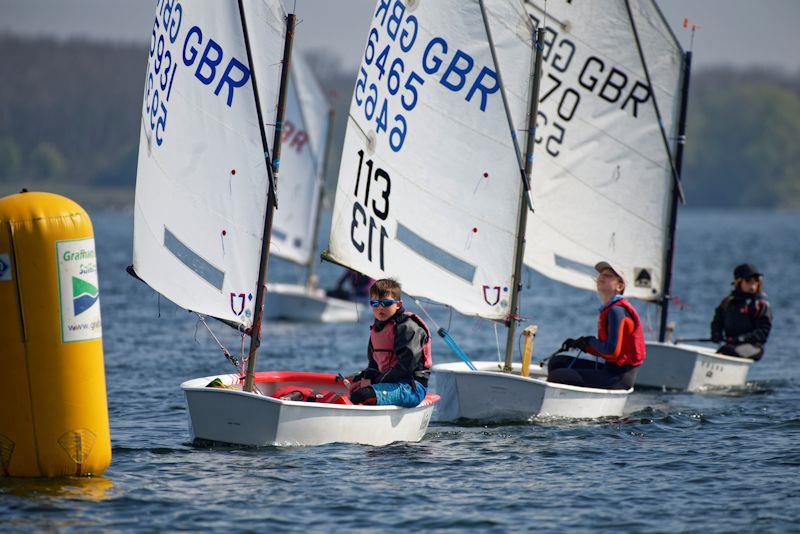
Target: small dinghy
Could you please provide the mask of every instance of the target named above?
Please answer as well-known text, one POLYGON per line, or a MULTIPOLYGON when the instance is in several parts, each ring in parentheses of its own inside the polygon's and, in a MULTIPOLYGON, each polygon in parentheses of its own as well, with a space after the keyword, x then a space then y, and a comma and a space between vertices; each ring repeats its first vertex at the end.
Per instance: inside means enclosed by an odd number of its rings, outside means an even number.
POLYGON ((323 289, 313 288, 306 285, 277 283, 269 283, 267 289, 269 296, 269 305, 265 310, 265 319, 270 320, 282 320, 296 322, 320 322, 324 323, 343 322, 357 322, 362 313, 367 310, 366 303, 362 304, 352 301, 330 297, 323 289))
POLYGON ((308 446, 339 442, 372 445, 385 445, 400 441, 414 442, 421 440, 427 429, 438 396, 431 393, 415 408, 403 408, 396 406, 365 406, 334 402, 315 402, 288 400, 272 397, 280 390, 287 391, 293 386, 318 392, 319 397, 335 397, 340 402, 347 397, 348 391, 332 374, 296 372, 259 372, 255 374, 255 391, 249 393, 243 390, 243 380, 236 374, 212 376, 185 381, 182 385, 190 415, 190 429, 195 439, 256 446, 308 446), (219 387, 206 387, 217 379, 219 387))
MULTIPOLYGON (((162 2, 157 7, 143 104, 135 204, 133 264, 128 271, 183 308, 195 312, 207 328, 204 316, 213 317, 251 339, 244 369, 215 336, 225 355, 240 372, 191 380, 183 384, 193 436, 202 439, 244 445, 313 445, 336 442, 382 445, 397 441, 418 441, 425 433, 437 396, 429 395, 415 408, 360 406, 348 405, 345 388, 331 375, 294 372, 255 373, 256 359, 262 342, 261 333, 282 139, 293 149, 284 115, 287 92, 295 16, 285 14, 281 0, 184 3, 180 10, 162 2), (278 389, 296 387, 323 390, 317 402, 289 400, 278 389)), ((275 247, 287 251, 287 241, 277 234, 275 247)), ((302 205, 293 209, 308 213, 302 205)))
POLYGON ((554 383, 546 381, 547 369, 540 366, 533 366, 529 377, 521 376, 521 364, 514 364, 510 373, 504 372, 498 362, 484 361, 474 361, 475 370, 470 370, 465 363, 459 362, 436 365, 433 377, 435 390, 442 398, 435 415, 437 421, 454 421, 465 419, 484 421, 528 420, 534 418, 597 418, 623 415, 627 399, 632 390, 607 390, 554 383))
POLYGON ((681 343, 675 344, 671 343, 651 342, 647 344, 647 358, 637 373, 636 386, 687 391, 700 391, 709 389, 740 386, 745 385, 750 367, 754 362, 748 359, 719 354, 712 348, 681 343))

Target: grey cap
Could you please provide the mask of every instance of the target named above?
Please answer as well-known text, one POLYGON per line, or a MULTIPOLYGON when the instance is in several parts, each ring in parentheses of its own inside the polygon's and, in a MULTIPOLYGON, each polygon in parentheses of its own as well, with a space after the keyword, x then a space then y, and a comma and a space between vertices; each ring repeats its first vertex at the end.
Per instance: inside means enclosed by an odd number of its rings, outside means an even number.
POLYGON ((622 281, 625 286, 627 285, 625 277, 622 269, 616 267, 610 263, 606 261, 601 261, 594 266, 595 270, 599 273, 606 269, 612 270, 622 281))

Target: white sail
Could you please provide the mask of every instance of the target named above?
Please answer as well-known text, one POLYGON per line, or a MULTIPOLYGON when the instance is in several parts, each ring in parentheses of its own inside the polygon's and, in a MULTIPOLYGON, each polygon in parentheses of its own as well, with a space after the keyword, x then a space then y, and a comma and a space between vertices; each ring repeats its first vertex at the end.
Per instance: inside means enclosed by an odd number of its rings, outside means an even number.
MULTIPOLYGON (((664 271, 664 256, 673 178, 670 157, 659 128, 654 102, 658 104, 671 151, 674 152, 679 104, 682 51, 652 0, 633 0, 629 3, 653 86, 651 94, 625 0, 581 2, 551 1, 547 3, 546 34, 536 157, 533 173, 535 212, 528 220, 525 263, 550 278, 582 288, 594 289, 592 265, 601 260, 610 260, 623 269, 628 281, 626 295, 653 301, 660 296, 664 271)), ((536 24, 544 20, 544 0, 526 0, 526 6, 536 24)))
POLYGON ((517 215, 522 200, 519 146, 524 146, 524 136, 515 144, 511 130, 526 130, 527 98, 532 56, 532 25, 519 0, 486 0, 487 22, 477 0, 439 0, 416 2, 377 2, 351 105, 336 193, 328 257, 374 278, 395 277, 407 293, 447 303, 463 313, 501 320, 509 314, 517 215), (498 82, 498 68, 506 88, 510 113, 506 113, 498 82), (500 66, 493 62, 485 21, 491 29, 500 66))
MULTIPOLYGON (((241 18, 237 2, 205 0, 190 2, 157 2, 144 94, 135 202, 133 266, 136 274, 157 291, 184 308, 247 326, 251 323, 268 188, 268 178, 241 18)), ((274 128, 285 28, 285 15, 280 0, 247 0, 243 1, 260 101, 270 147, 274 128)))
POLYGON ((315 260, 313 247, 316 215, 319 208, 319 193, 323 184, 324 160, 326 149, 329 108, 328 100, 310 68, 299 54, 295 53, 292 58, 291 73, 287 94, 281 153, 279 193, 279 208, 275 214, 270 253, 299 264, 306 264, 315 260))

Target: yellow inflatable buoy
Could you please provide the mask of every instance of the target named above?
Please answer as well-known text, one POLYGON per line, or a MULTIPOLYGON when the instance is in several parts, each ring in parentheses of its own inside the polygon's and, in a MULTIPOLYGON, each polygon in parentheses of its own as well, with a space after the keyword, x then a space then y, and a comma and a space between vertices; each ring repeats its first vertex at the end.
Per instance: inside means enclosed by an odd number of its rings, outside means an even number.
POLYGON ((111 451, 103 357, 98 277, 92 224, 86 212, 73 201, 55 194, 24 192, 0 199, 0 365, 0 476, 28 476, 37 477, 97 475, 105 471, 111 460, 111 451))

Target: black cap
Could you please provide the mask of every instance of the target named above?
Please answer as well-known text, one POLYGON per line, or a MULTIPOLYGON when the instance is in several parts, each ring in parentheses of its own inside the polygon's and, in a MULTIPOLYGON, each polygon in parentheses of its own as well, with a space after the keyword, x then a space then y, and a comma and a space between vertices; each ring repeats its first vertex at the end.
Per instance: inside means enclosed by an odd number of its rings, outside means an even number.
POLYGON ((758 276, 762 276, 762 272, 761 274, 754 265, 750 264, 742 264, 737 266, 734 270, 733 274, 735 279, 745 279, 754 277, 758 276))

